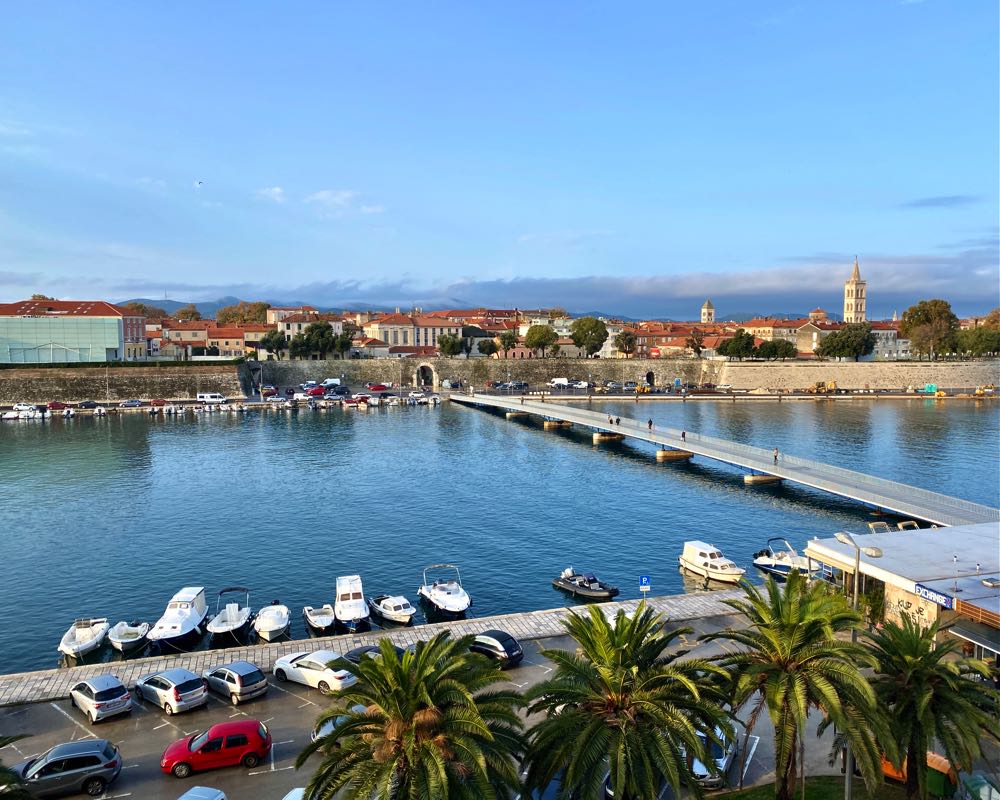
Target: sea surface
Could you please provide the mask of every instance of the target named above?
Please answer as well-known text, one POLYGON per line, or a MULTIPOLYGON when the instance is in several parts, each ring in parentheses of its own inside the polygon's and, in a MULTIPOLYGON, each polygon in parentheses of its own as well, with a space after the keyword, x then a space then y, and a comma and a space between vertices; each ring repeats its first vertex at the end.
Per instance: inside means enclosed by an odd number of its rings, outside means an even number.
MULTIPOLYGON (((156 620, 177 588, 204 585, 211 610, 219 589, 236 584, 250 586, 254 608, 278 598, 293 610, 293 637, 306 637, 300 607, 332 602, 337 575, 361 573, 367 594, 403 593, 415 602, 423 566, 441 561, 458 564, 476 616, 559 606, 571 601, 549 583, 565 566, 588 569, 621 587, 623 598, 638 597, 639 575, 650 575, 654 595, 699 588, 679 574, 676 560, 685 539, 706 539, 745 567, 770 536, 783 536, 801 550, 807 539, 844 529, 863 532, 872 516, 856 504, 796 486, 745 487, 739 470, 699 459, 687 464, 657 464, 652 446, 621 444, 592 446, 588 431, 543 432, 539 422, 506 421, 502 415, 447 405, 436 407, 159 418, 136 415, 0 424, 0 541, 2 549, 0 672, 57 667, 59 637, 77 616, 156 620)), ((594 408, 808 457, 994 506, 1000 505, 1000 405, 914 399, 901 401, 753 403, 595 403, 594 408)))

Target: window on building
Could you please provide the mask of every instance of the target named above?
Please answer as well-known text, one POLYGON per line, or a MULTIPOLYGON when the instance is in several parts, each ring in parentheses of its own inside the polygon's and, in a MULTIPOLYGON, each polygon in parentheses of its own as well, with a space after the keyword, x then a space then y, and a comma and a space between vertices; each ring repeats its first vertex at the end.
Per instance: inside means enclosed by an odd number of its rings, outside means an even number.
POLYGON ((402 335, 403 345, 407 345, 408 343, 408 331, 404 330, 403 332, 402 330, 402 335))

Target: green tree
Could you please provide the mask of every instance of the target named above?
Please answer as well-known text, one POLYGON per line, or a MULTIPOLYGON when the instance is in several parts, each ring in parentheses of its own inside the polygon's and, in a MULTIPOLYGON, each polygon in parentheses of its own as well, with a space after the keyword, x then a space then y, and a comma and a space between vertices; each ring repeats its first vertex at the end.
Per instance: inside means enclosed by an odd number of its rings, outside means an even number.
POLYGON ((173 317, 179 321, 199 321, 202 319, 202 315, 195 305, 192 303, 178 309, 175 313, 173 317))
POLYGON ((775 359, 783 360, 791 358, 796 358, 798 354, 797 347, 790 341, 783 339, 779 339, 774 342, 775 359))
POLYGON ((990 355, 997 355, 1000 351, 1000 330, 996 330, 982 326, 971 329, 958 331, 956 335, 956 349, 959 354, 968 355, 979 357, 990 355))
POLYGON ((628 357, 635 353, 637 338, 634 331, 626 329, 621 331, 615 338, 614 343, 618 351, 624 354, 628 357))
POLYGON ((255 302, 241 301, 236 304, 220 308, 215 315, 216 323, 220 326, 242 324, 266 324, 266 311, 271 307, 269 303, 263 302, 255 302))
POLYGON ((942 353, 952 352, 955 345, 955 335, 958 329, 958 319, 947 301, 939 299, 921 301, 904 311, 900 328, 900 336, 910 341, 911 349, 922 356, 926 355, 932 360, 942 353))
POLYGON ((988 329, 996 331, 1000 331, 1000 306, 990 311, 983 320, 982 326, 988 329))
POLYGON ((34 293, 36 294, 32 294, 30 299, 36 301, 43 301, 48 300, 53 301, 57 298, 38 293, 34 293))
POLYGON ((820 343, 815 352, 820 358, 853 358, 857 362, 861 356, 869 355, 875 350, 876 338, 868 322, 845 324, 841 329, 826 336, 820 343))
POLYGON ((571 614, 563 623, 578 646, 576 652, 560 649, 542 651, 554 666, 553 676, 529 690, 530 714, 545 714, 530 732, 527 788, 542 788, 563 772, 563 792, 584 798, 603 797, 604 772, 610 767, 615 796, 646 800, 654 797, 662 781, 670 784, 677 793, 682 780, 692 784, 689 757, 704 759, 705 741, 716 741, 716 726, 732 737, 732 725, 721 705, 723 697, 712 678, 724 676, 719 668, 701 659, 679 659, 680 653, 664 654, 680 635, 692 633, 690 628, 664 630, 662 617, 641 603, 631 619, 620 609, 612 625, 600 608, 590 607, 587 614, 571 614))
POLYGON ((727 640, 736 644, 736 650, 718 658, 718 663, 728 671, 734 712, 752 701, 746 729, 749 734, 760 714, 766 710, 774 726, 776 800, 792 799, 809 709, 821 709, 826 718, 820 729, 831 723, 847 738, 869 790, 880 780, 880 751, 876 738, 875 695, 860 669, 873 666, 876 660, 865 647, 837 637, 860 627, 860 615, 849 608, 845 600, 820 581, 809 582, 799 571, 792 571, 783 587, 770 576, 763 589, 743 582, 746 599, 725 601, 748 620, 747 626, 706 635, 705 640, 727 640))
POLYGON ((704 334, 701 330, 695 329, 685 341, 685 346, 690 349, 695 357, 700 359, 703 350, 704 334))
POLYGON ((133 301, 120 306, 130 311, 137 315, 141 315, 150 319, 164 319, 169 318, 169 314, 164 309, 135 301, 133 301))
POLYGON ((462 352, 463 348, 463 340, 459 335, 443 333, 437 337, 437 346, 441 354, 450 358, 462 352))
POLYGON ((326 355, 335 349, 336 341, 336 335, 328 322, 322 321, 308 323, 302 334, 310 355, 315 354, 325 359, 326 355))
POLYGON ((609 335, 604 322, 594 317, 583 317, 573 321, 571 328, 571 338, 577 347, 584 350, 588 357, 593 356, 602 348, 609 335))
POLYGON ((492 339, 483 339, 478 342, 477 347, 478 351, 483 355, 487 357, 491 357, 499 351, 499 347, 496 341, 492 339))
POLYGON ((500 349, 503 351, 505 359, 508 351, 517 346, 518 338, 516 331, 510 330, 505 330, 498 337, 500 349))
POLYGON ((870 636, 870 645, 877 662, 872 683, 881 710, 888 715, 889 727, 897 749, 896 767, 906 762, 906 792, 908 798, 927 797, 924 763, 925 753, 939 743, 948 759, 960 770, 970 770, 976 760, 982 757, 984 738, 998 739, 997 719, 1000 714, 1000 694, 992 687, 989 667, 982 661, 957 658, 955 640, 937 642, 938 622, 924 628, 904 613, 901 624, 890 620, 870 636))
POLYGON ((468 651, 472 635, 453 640, 444 631, 399 658, 388 638, 381 641, 379 657, 364 658, 356 665, 341 658, 330 665, 356 673, 359 682, 338 693, 346 708, 334 707, 320 716, 318 723, 334 722, 332 732, 307 746, 298 757, 296 767, 303 768, 312 754, 320 753, 322 760, 306 786, 305 800, 329 800, 335 796, 349 800, 376 800, 508 798, 519 789, 518 761, 524 751, 523 725, 517 711, 524 703, 518 692, 494 686, 505 681, 500 671, 482 656, 468 651), (352 710, 363 705, 364 711, 352 710))
POLYGON ((346 330, 335 338, 333 350, 343 359, 349 353, 353 345, 353 337, 346 330))
POLYGON ((291 359, 308 359, 312 352, 310 345, 303 332, 295 335, 287 344, 288 353, 291 359))
MULTIPOLYGON (((32 800, 33 796, 25 787, 19 775, 0 761, 0 794, 7 800, 32 800)), ((26 737, 22 736, 2 736, 0 740, 0 750, 26 737)))
POLYGON ((288 349, 288 343, 284 335, 279 330, 270 330, 261 337, 260 344, 262 348, 277 360, 280 360, 282 352, 288 349))
POLYGON ((740 360, 754 356, 756 353, 756 347, 753 335, 741 328, 739 328, 731 338, 722 342, 717 349, 718 354, 730 358, 734 358, 740 360))
POLYGON ((561 350, 561 345, 557 343, 553 343, 549 349, 549 355, 552 357, 558 357, 561 350))
POLYGON ((554 329, 547 325, 532 325, 525 334, 524 341, 525 347, 539 354, 544 358, 546 349, 554 345, 558 338, 558 335, 554 329))

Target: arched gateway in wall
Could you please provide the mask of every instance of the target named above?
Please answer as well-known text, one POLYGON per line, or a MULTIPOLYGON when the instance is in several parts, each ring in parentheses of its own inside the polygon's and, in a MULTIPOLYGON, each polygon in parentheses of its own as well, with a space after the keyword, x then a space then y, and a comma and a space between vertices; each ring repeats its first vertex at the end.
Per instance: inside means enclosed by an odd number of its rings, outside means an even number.
POLYGON ((431 365, 425 362, 418 365, 414 373, 414 380, 413 382, 415 386, 430 386, 436 390, 439 386, 439 378, 435 368, 431 365))

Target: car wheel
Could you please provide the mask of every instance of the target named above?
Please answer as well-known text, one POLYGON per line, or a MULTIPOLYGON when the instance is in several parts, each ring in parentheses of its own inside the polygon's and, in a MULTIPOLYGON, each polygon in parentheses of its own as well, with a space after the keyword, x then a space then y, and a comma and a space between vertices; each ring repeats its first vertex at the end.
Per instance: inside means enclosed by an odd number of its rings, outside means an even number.
POLYGON ((317 687, 321 692, 326 693, 330 691, 329 684, 325 681, 320 681, 317 686, 317 687))
POLYGON ((189 777, 192 771, 190 765, 182 762, 175 765, 171 771, 174 777, 182 779, 189 777))
POLYGON ((238 706, 240 701, 240 697, 234 693, 230 695, 230 701, 233 706, 238 706))
POLYGON ((87 714, 89 721, 91 725, 95 724, 97 720, 95 712, 92 711, 87 714))
POLYGON ((77 704, 73 695, 71 694, 69 698, 70 703, 72 708, 73 707, 77 707, 77 704))
POLYGON ((246 768, 250 769, 258 765, 259 759, 257 755, 253 753, 247 753, 243 758, 241 764, 246 768))
POLYGON ((93 777, 84 782, 83 791, 90 796, 98 797, 104 793, 106 786, 106 782, 101 777, 93 777))
POLYGON ((173 708, 169 703, 165 703, 163 707, 164 712, 169 716, 174 714, 175 712, 173 708))
POLYGON ((285 682, 287 679, 286 673, 281 669, 277 669, 279 670, 275 670, 274 674, 276 678, 280 682, 285 682))

